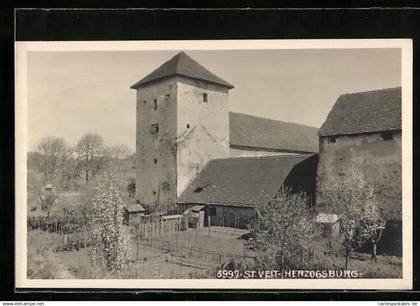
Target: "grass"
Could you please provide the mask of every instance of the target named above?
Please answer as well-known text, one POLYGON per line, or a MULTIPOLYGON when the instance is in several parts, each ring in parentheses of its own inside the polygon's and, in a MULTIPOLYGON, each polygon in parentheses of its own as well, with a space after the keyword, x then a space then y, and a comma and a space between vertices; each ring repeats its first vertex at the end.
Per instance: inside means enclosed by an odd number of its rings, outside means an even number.
MULTIPOLYGON (((174 254, 166 250, 147 246, 143 244, 139 245, 139 254, 137 262, 137 246, 136 241, 131 239, 131 260, 130 267, 123 278, 198 278, 207 277, 207 269, 216 267, 216 262, 210 261, 206 258, 201 257, 199 253, 187 254, 183 256, 180 254, 174 254)), ((37 230, 28 232, 28 254, 37 254, 37 256, 28 256, 28 266, 32 267, 35 265, 47 267, 42 273, 32 273, 30 278, 75 278, 79 279, 94 278, 99 275, 92 275, 90 258, 86 249, 58 252, 53 252, 57 244, 57 235, 37 230), (50 263, 51 259, 56 264, 50 263), (60 270, 62 275, 57 275, 60 270)), ((191 229, 187 231, 163 235, 161 239, 168 241, 175 241, 181 246, 192 246, 217 252, 217 251, 241 255, 243 251, 243 241, 231 236, 225 237, 215 232, 208 236, 208 229, 197 229, 197 243, 195 246, 195 230, 191 229)))
POLYGON ((219 227, 211 227, 210 236, 208 228, 191 229, 181 232, 167 233, 161 236, 160 239, 166 241, 170 241, 174 243, 178 243, 180 246, 191 247, 191 246, 209 250, 216 252, 226 253, 241 256, 244 254, 244 241, 237 239, 241 234, 246 232, 246 230, 234 230, 238 232, 233 235, 229 235, 222 234, 219 227))
POLYGON ((57 235, 47 233, 39 230, 29 232, 27 237, 28 241, 27 262, 27 272, 28 278, 37 279, 64 279, 73 278, 73 275, 69 271, 67 267, 57 255, 57 253, 53 252, 56 244, 57 235))
MULTIPOLYGON (((121 278, 133 279, 172 278, 208 278, 210 271, 220 264, 217 257, 207 256, 206 252, 171 252, 165 249, 148 246, 144 240, 139 246, 139 255, 137 260, 137 247, 136 240, 131 240, 132 255, 129 265, 121 278)), ((92 264, 86 249, 58 252, 54 252, 57 243, 58 235, 36 230, 28 232, 28 278, 45 279, 72 278, 81 279, 106 277, 111 278, 116 276, 96 272, 92 270, 92 264)), ((238 233, 226 236, 216 229, 208 235, 208 228, 197 229, 197 239, 195 229, 162 235, 159 239, 165 241, 171 241, 172 245, 180 246, 182 250, 188 250, 188 246, 194 247, 212 252, 228 253, 239 256, 243 256, 244 248, 244 241, 237 239, 238 233)), ((360 272, 362 278, 402 278, 402 257, 378 255, 377 261, 371 261, 369 254, 355 253, 350 259, 348 269, 360 272)), ((331 269, 345 269, 345 259, 343 258, 325 255, 323 259, 323 267, 331 269), (331 267, 327 264, 331 262, 331 267)), ((223 257, 225 262, 227 257, 223 257)))
POLYGON ((349 269, 355 270, 361 273, 361 278, 402 278, 402 258, 395 256, 388 256, 378 255, 376 261, 370 260, 370 255, 362 253, 358 253, 353 255, 350 259, 349 264, 349 269))

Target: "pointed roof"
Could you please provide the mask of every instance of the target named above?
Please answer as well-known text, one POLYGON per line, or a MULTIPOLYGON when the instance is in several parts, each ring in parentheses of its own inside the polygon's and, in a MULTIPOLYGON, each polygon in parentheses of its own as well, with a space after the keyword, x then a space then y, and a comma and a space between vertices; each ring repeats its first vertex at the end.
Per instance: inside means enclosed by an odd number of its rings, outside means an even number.
POLYGON ((186 54, 184 52, 180 52, 168 61, 163 64, 158 68, 144 78, 139 81, 129 88, 136 89, 139 87, 148 83, 172 76, 178 75, 212 83, 226 87, 230 89, 234 86, 220 78, 205 68, 186 54))

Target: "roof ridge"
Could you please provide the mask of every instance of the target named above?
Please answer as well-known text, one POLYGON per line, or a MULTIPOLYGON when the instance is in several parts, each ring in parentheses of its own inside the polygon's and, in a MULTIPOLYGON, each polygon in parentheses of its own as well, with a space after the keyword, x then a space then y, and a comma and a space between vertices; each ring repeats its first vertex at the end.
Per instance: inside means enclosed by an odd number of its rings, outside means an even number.
POLYGON ((398 89, 402 89, 401 85, 396 87, 394 87, 378 89, 363 91, 352 92, 341 94, 340 96, 352 95, 357 94, 371 93, 378 92, 383 92, 390 91, 398 89))
POLYGON ((174 76, 181 76, 214 84, 232 89, 234 86, 227 82, 205 67, 191 57, 183 51, 180 51, 162 64, 157 68, 130 87, 131 89, 136 89, 142 85, 157 81, 174 76))
POLYGON ((186 55, 185 52, 183 52, 182 50, 174 56, 174 58, 177 57, 176 68, 175 66, 175 70, 178 74, 178 70, 180 66, 181 57, 182 55, 186 55))
POLYGON ((276 159, 295 158, 299 158, 308 157, 316 154, 312 153, 309 153, 307 154, 293 154, 287 155, 273 156, 253 157, 235 157, 221 158, 217 158, 209 160, 209 164, 211 162, 216 162, 232 160, 255 160, 272 159, 276 159))
POLYGON ((288 124, 296 125, 300 126, 305 127, 316 129, 320 129, 319 128, 312 126, 300 123, 285 121, 277 119, 275 119, 259 116, 249 114, 241 113, 237 112, 229 111, 229 113, 236 114, 240 115, 247 116, 259 119, 268 120, 272 121, 285 123, 288 124))

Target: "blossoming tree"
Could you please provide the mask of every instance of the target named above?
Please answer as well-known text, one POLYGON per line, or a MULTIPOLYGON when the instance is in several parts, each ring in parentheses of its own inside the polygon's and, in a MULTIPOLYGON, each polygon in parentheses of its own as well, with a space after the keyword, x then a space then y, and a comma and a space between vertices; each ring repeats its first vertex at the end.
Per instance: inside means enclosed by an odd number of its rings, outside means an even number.
POLYGON ((99 182, 92 200, 93 207, 92 224, 92 234, 93 246, 91 255, 94 262, 101 265, 105 270, 113 272, 120 276, 123 269, 129 258, 130 254, 128 239, 129 236, 123 224, 123 203, 119 194, 118 186, 114 178, 108 177, 99 182))

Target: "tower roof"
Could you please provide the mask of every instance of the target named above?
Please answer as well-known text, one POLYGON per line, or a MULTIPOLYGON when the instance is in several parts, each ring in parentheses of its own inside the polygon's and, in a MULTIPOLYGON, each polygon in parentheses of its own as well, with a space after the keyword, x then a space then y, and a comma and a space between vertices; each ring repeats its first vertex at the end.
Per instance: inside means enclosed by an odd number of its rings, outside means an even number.
POLYGON ((144 78, 139 81, 129 88, 136 89, 145 84, 165 78, 176 75, 178 75, 212 83, 226 87, 230 89, 234 86, 220 78, 205 68, 183 52, 180 52, 168 61, 163 64, 158 68, 144 78))

